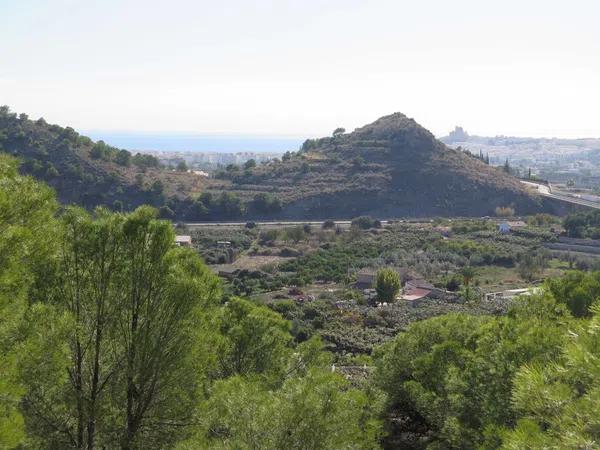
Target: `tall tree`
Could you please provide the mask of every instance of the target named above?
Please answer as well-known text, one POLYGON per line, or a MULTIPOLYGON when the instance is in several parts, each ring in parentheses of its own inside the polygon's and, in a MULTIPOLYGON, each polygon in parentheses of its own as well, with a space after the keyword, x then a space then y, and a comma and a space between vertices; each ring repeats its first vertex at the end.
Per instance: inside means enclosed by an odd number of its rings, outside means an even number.
POLYGON ((27 335, 20 331, 29 300, 36 296, 35 292, 45 277, 43 272, 52 262, 56 230, 54 216, 57 206, 53 192, 48 188, 28 177, 19 175, 17 170, 18 162, 8 156, 0 155, 0 448, 10 448, 21 444, 25 438, 23 418, 17 408, 23 389, 18 376, 18 366, 23 355, 22 351, 26 344, 27 335))
POLYGON ((182 433, 181 426, 192 414, 200 376, 192 357, 199 343, 196 328, 204 325, 203 310, 210 311, 218 293, 217 281, 192 251, 175 247, 173 230, 169 222, 157 220, 154 208, 142 207, 129 215, 115 214, 98 209, 92 217, 78 208, 67 211, 63 220, 65 230, 59 276, 52 303, 74 323, 66 337, 69 350, 65 363, 68 376, 63 380, 51 375, 30 380, 25 402, 31 431, 53 445, 81 448, 135 448, 141 444, 158 447, 166 444, 182 433))
POLYGON ((401 282, 399 274, 394 270, 390 268, 383 268, 378 271, 376 277, 376 283, 375 287, 378 299, 383 302, 393 302, 401 287, 401 282))

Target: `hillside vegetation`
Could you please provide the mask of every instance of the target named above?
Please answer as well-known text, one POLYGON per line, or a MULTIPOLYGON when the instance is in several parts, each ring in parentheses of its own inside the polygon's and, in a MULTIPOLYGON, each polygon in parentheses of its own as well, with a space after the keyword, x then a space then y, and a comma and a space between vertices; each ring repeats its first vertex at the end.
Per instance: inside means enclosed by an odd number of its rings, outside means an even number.
POLYGON ((71 128, 48 124, 44 119, 32 120, 25 115, 12 113, 7 106, 0 109, 0 149, 21 159, 21 171, 45 182, 56 190, 62 204, 74 203, 90 209, 100 205, 116 210, 130 211, 145 203, 160 208, 161 217, 188 221, 287 218, 349 218, 367 214, 378 217, 423 216, 474 216, 491 215, 498 206, 511 206, 519 214, 531 213, 542 208, 541 200, 530 195, 514 177, 490 166, 471 154, 447 147, 414 121, 399 113, 392 114, 347 134, 338 131, 331 137, 307 140, 299 151, 286 153, 283 157, 261 164, 250 161, 243 166, 230 165, 210 179, 187 171, 164 167, 152 156, 122 150, 80 135, 71 128))
MULTIPOLYGON (((18 175, 16 160, 0 154, 0 410, 0 449, 120 448, 125 449, 349 449, 403 448, 412 449, 453 449, 596 448, 600 437, 597 412, 600 399, 600 306, 600 272, 571 272, 561 279, 549 279, 538 294, 515 300, 507 314, 471 314, 465 310, 414 322, 368 354, 345 359, 352 365, 339 366, 318 335, 293 334, 297 324, 282 317, 294 308, 293 303, 279 303, 279 313, 260 302, 228 295, 194 250, 175 246, 173 224, 156 218, 157 210, 143 206, 126 215, 98 209, 91 215, 80 208, 59 209, 51 189, 27 176, 18 175)), ((356 317, 346 313, 345 323, 356 323, 356 317)), ((309 317, 317 320, 317 303, 309 317)), ((389 314, 381 307, 380 322, 389 314)))
POLYGON ((313 217, 353 217, 364 213, 381 217, 451 215, 491 215, 498 205, 511 205, 521 214, 541 208, 539 200, 531 197, 521 186, 517 179, 488 165, 473 155, 446 147, 428 131, 403 114, 394 113, 347 134, 337 133, 332 137, 306 141, 299 152, 285 154, 281 161, 275 160, 265 165, 242 170, 234 167, 220 176, 231 183, 227 188, 244 197, 250 198, 257 193, 267 193, 279 199, 283 205, 279 216, 300 218, 313 217))
POLYGON ((0 150, 17 157, 21 162, 21 171, 45 182, 56 190, 59 200, 65 204, 75 203, 88 208, 104 205, 116 210, 130 210, 142 204, 149 204, 159 207, 165 205, 171 199, 180 199, 192 192, 201 188, 201 179, 191 173, 171 171, 160 167, 158 160, 152 156, 139 153, 135 154, 106 145, 103 141, 94 142, 87 137, 81 135, 71 128, 48 124, 43 118, 33 121, 25 114, 12 113, 7 106, 1 106, 0 111, 0 150))

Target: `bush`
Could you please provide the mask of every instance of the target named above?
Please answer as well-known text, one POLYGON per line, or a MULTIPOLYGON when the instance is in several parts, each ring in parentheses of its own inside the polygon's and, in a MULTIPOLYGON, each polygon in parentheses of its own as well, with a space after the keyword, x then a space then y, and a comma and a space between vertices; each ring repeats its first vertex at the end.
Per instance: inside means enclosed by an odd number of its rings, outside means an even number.
POLYGON ((269 229, 260 232, 258 240, 261 245, 269 245, 275 242, 277 239, 279 235, 279 230, 275 229, 269 229))
POLYGON ((295 242, 293 243, 297 243, 304 238, 305 234, 305 232, 303 226, 295 226, 287 229, 286 228, 285 235, 286 240, 289 240, 295 242))
POLYGON ((322 227, 324 229, 334 229, 336 225, 334 221, 332 220, 325 220, 327 221, 323 222, 322 227))
POLYGON ((375 225, 375 220, 369 216, 359 216, 361 217, 354 218, 351 223, 351 225, 359 228, 360 229, 369 229, 374 227, 375 225))

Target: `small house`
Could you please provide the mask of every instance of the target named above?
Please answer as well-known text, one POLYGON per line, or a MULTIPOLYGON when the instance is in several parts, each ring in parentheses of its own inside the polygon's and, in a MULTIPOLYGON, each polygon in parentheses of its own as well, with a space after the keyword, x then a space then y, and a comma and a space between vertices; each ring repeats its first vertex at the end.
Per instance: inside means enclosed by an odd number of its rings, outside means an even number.
POLYGON ((191 236, 187 235, 177 235, 175 238, 175 243, 177 246, 186 247, 191 247, 192 245, 192 240, 191 236))
POLYGON ((431 291, 434 287, 432 284, 425 280, 421 278, 416 278, 418 279, 411 279, 407 281, 406 282, 404 286, 405 290, 409 290, 418 289, 427 290, 431 291))
POLYGON ((357 272, 356 277, 356 282, 354 286, 357 289, 363 290, 372 288, 375 283, 376 277, 376 273, 377 273, 375 269, 368 268, 364 268, 357 272))

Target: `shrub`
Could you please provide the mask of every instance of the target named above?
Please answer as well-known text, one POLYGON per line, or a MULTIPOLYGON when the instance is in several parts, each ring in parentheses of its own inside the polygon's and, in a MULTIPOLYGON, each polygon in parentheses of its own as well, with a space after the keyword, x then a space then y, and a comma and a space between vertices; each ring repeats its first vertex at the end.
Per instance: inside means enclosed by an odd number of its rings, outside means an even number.
POLYGON ((375 226, 375 222, 374 219, 369 216, 359 216, 361 217, 354 218, 351 223, 351 225, 357 227, 361 229, 369 229, 375 226))

